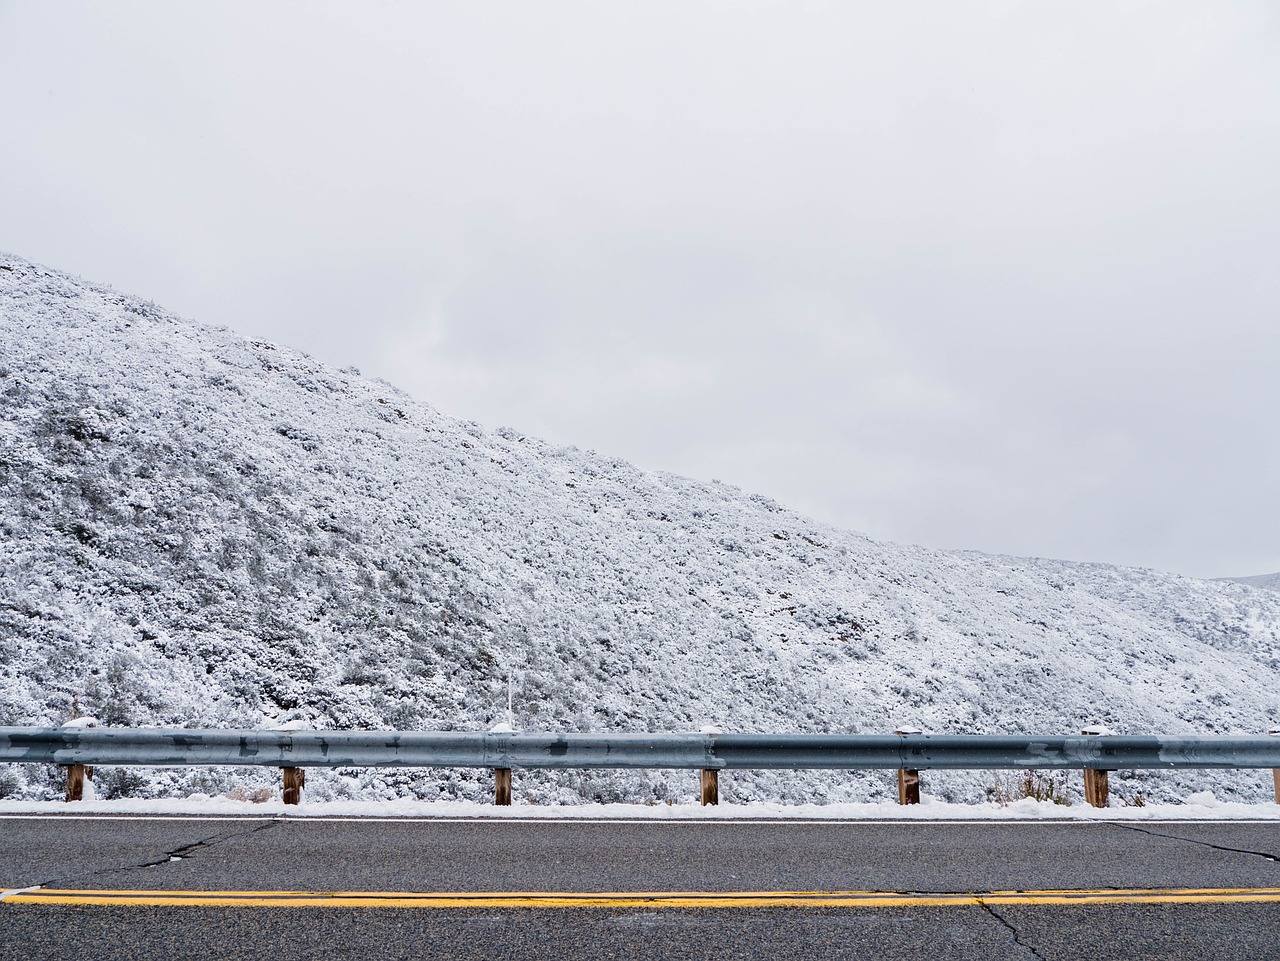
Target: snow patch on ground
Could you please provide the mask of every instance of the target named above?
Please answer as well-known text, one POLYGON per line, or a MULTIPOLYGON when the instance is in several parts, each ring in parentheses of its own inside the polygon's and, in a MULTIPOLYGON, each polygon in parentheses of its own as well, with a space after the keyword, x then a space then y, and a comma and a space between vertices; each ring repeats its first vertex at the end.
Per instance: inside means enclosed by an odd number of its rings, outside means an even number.
POLYGON ((287 806, 278 800, 254 803, 219 797, 194 797, 182 799, 130 799, 65 802, 0 801, 0 815, 186 815, 315 818, 526 819, 702 821, 729 819, 782 820, 1021 820, 1132 821, 1173 820, 1280 820, 1280 804, 1252 804, 1220 801, 1210 792, 1197 792, 1180 803, 1164 803, 1102 809, 1024 799, 1002 806, 995 804, 956 804, 922 794, 921 804, 904 806, 891 802, 784 805, 772 803, 732 804, 704 807, 696 803, 544 805, 516 803, 509 807, 466 801, 427 802, 403 799, 384 802, 364 801, 308 802, 287 806))

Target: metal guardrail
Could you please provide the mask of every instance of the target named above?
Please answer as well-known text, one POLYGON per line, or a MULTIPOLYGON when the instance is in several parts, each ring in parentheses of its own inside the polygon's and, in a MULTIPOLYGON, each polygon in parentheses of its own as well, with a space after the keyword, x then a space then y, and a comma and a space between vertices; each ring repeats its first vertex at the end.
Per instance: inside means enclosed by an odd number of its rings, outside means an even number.
POLYGON ((387 732, 0 727, 0 762, 153 767, 254 765, 287 768, 383 767, 455 767, 513 769, 647 768, 652 769, 898 769, 1067 769, 1280 768, 1280 736, 1173 737, 1100 735, 1078 736, 718 734, 608 734, 492 732, 387 732))

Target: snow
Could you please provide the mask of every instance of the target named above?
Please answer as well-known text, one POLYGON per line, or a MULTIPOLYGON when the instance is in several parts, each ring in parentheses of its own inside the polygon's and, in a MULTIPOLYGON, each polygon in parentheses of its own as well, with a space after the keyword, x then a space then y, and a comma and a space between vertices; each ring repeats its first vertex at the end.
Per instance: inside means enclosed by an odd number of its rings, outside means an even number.
POLYGON ((1228 578, 1221 579, 1261 589, 1280 591, 1280 572, 1270 574, 1228 578))
MULTIPOLYGON (((63 724, 77 702, 105 725, 482 731, 507 718, 508 678, 514 686, 514 726, 524 730, 888 732, 907 724, 932 733, 1074 733, 1096 723, 1123 734, 1258 734, 1280 721, 1280 592, 1153 571, 892 545, 824 525, 731 486, 641 470, 617 459, 447 417, 384 383, 323 365, 291 349, 184 322, 147 302, 8 256, 1 256, 0 353, 0 725, 63 724)), ((483 801, 492 788, 484 771, 308 771, 308 793, 318 801, 483 801)), ((895 783, 878 772, 741 772, 721 783, 723 801, 829 805, 892 800, 895 783)), ((516 793, 543 805, 678 800, 690 789, 685 775, 668 772, 522 772, 516 793)), ((101 769, 95 782, 103 798, 148 799, 263 790, 275 775, 266 771, 101 769)), ((1205 789, 1232 801, 1264 801, 1272 788, 1255 771, 1113 774, 1113 790, 1159 803, 1205 789)), ((0 765, 0 797, 32 802, 62 793, 57 769, 0 765)), ((943 801, 981 801, 996 776, 962 771, 925 780, 943 801)))
POLYGON ((246 816, 277 818, 362 818, 586 820, 654 820, 691 822, 721 820, 798 820, 1027 821, 1060 820, 1088 822, 1123 821, 1280 820, 1280 805, 1272 803, 1252 804, 1219 801, 1211 791, 1193 793, 1180 802, 1096 809, 1085 805, 1060 805, 1026 798, 1002 807, 996 804, 957 804, 922 794, 921 804, 904 806, 893 802, 812 804, 755 803, 703 806, 691 800, 672 804, 599 804, 545 805, 516 803, 508 807, 469 801, 424 801, 402 798, 385 801, 328 801, 285 805, 278 798, 258 803, 221 797, 195 796, 187 798, 91 800, 73 802, 0 800, 0 817, 34 815, 54 816, 88 814, 158 816, 246 816))
POLYGON ((72 729, 89 728, 95 728, 99 726, 99 722, 97 718, 88 716, 81 716, 65 721, 60 727, 72 729))

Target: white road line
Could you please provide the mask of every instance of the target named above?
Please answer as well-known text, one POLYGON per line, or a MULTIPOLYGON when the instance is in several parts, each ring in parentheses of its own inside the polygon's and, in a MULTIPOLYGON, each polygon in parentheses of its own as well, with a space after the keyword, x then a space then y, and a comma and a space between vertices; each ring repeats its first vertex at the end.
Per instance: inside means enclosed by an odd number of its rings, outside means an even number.
POLYGON ((11 896, 35 892, 41 889, 40 885, 23 888, 0 890, 0 902, 11 896))
POLYGON ((1024 827, 1047 825, 1094 826, 1108 824, 1122 825, 1280 825, 1278 819, 1213 819, 1197 818, 1175 819, 1115 819, 1101 818, 1015 819, 1004 818, 940 819, 911 818, 907 819, 729 818, 646 818, 457 817, 325 815, 282 815, 116 814, 0 814, 0 820, 93 821, 219 821, 245 823, 286 822, 293 824, 324 823, 513 824, 627 824, 675 827, 788 825, 857 826, 880 825, 970 825, 1024 827))

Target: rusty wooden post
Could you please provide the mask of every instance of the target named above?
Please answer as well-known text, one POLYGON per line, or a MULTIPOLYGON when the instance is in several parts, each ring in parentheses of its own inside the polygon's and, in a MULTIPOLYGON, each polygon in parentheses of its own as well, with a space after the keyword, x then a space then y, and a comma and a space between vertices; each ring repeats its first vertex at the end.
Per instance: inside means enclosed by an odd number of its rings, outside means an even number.
POLYGON ((718 769, 702 769, 700 773, 700 802, 702 806, 713 805, 718 805, 719 800, 718 779, 718 769))
MULTIPOLYGON (((1273 769, 1273 781, 1276 803, 1280 805, 1280 767, 1273 769)), ((1269 727, 1267 734, 1273 736, 1280 736, 1280 727, 1269 727)))
POLYGON ((495 806, 510 806, 512 802, 512 772, 510 768, 495 768, 494 772, 495 776, 495 806))
MULTIPOLYGON (((93 781, 93 769, 86 764, 67 764, 67 801, 84 801, 84 783, 93 781)), ((85 718, 79 717, 79 694, 72 698, 72 716, 62 727, 78 728, 97 727, 97 719, 91 717, 85 718)), ((88 788, 91 798, 93 789, 92 782, 88 788)))
MULTIPOLYGON (((65 796, 67 802, 83 800, 87 781, 92 782, 93 767, 82 764, 65 765, 67 771, 65 796)), ((97 728, 98 722, 93 716, 79 717, 78 695, 73 698, 72 717, 61 726, 64 728, 97 728)), ((92 797, 92 784, 89 783, 90 796, 92 797)))
POLYGON ((898 800, 900 805, 920 804, 920 779, 918 770, 900 769, 898 773, 898 800))
MULTIPOLYGON (((920 780, 919 771, 914 769, 899 769, 897 773, 898 787, 898 800, 900 805, 920 804, 920 780)), ((894 731, 898 736, 922 734, 920 729, 912 726, 900 726, 894 731)))
MULTIPOLYGON (((512 770, 508 768, 494 768, 495 785, 494 790, 495 806, 510 806, 512 802, 512 770)), ((508 679, 508 721, 495 724, 489 730, 490 735, 509 735, 518 733, 511 722, 511 679, 509 674, 508 679)))
POLYGON ((1109 794, 1108 771, 1098 769, 1084 769, 1084 777, 1085 799, 1089 805, 1099 808, 1106 808, 1109 803, 1109 794))
MULTIPOLYGON (((700 805, 705 806, 717 806, 719 802, 719 790, 718 769, 706 768, 700 770, 700 805)), ((711 738, 713 745, 715 736, 722 734, 722 729, 714 725, 702 725, 698 732, 711 738)))
POLYGON ((282 767, 283 781, 282 798, 285 805, 296 805, 300 802, 305 784, 305 770, 297 767, 282 767))
MULTIPOLYGON (((1107 808, 1109 801, 1108 771, 1103 769, 1085 768, 1084 773, 1084 790, 1086 803, 1098 808, 1107 808)), ((1082 730, 1082 736, 1103 736, 1111 733, 1108 729, 1102 726, 1091 726, 1082 730)))
POLYGON ((66 802, 79 801, 83 799, 86 780, 91 782, 93 767, 80 764, 74 764, 66 767, 67 772, 66 789, 66 802))

